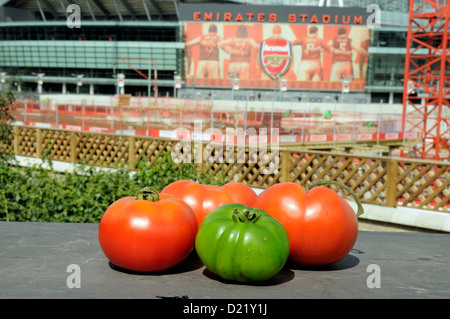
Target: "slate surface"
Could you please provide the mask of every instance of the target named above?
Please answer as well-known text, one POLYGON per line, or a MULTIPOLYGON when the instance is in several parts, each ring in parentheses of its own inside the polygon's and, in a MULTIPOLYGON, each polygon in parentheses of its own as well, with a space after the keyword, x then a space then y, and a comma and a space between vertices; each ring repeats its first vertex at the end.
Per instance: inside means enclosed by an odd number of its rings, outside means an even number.
POLYGON ((0 298, 89 299, 108 298, 137 298, 158 299, 162 297, 186 297, 190 299, 277 299, 326 298, 431 298, 448 299, 450 295, 450 235, 433 233, 379 232, 360 231, 356 245, 347 257, 333 265, 319 269, 307 269, 287 264, 283 270, 268 282, 257 284, 239 284, 223 281, 207 270, 194 253, 180 265, 169 271, 155 274, 139 274, 122 271, 110 264, 101 250, 97 236, 98 224, 76 224, 0 222, 0 298), (80 288, 68 288, 76 282, 73 276, 77 271, 71 265, 79 268, 80 288), (378 283, 380 287, 368 288, 378 283), (374 279, 379 273, 379 281, 374 279))

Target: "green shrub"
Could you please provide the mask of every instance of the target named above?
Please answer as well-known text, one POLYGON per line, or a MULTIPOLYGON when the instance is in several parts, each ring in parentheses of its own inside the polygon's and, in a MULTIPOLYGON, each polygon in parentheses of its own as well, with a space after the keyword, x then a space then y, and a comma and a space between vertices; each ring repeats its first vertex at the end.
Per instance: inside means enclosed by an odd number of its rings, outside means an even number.
POLYGON ((84 165, 77 166, 72 172, 61 173, 54 170, 52 161, 44 159, 42 164, 26 167, 19 167, 12 157, 4 156, 0 157, 0 220, 7 221, 73 222, 84 223, 98 223, 104 212, 111 203, 124 196, 134 196, 139 189, 145 186, 151 186, 160 191, 167 185, 175 181, 182 179, 196 180, 203 183, 220 185, 224 183, 220 174, 214 176, 198 172, 195 165, 187 163, 175 164, 171 159, 170 154, 162 154, 150 168, 144 159, 138 163, 137 170, 133 172, 121 169, 105 170, 84 165))
POLYGON ((0 146, 4 147, 3 144, 9 145, 11 143, 12 129, 10 123, 14 121, 13 117, 10 113, 10 107, 14 100, 14 96, 11 90, 6 90, 6 92, 2 92, 2 95, 0 95, 0 146))

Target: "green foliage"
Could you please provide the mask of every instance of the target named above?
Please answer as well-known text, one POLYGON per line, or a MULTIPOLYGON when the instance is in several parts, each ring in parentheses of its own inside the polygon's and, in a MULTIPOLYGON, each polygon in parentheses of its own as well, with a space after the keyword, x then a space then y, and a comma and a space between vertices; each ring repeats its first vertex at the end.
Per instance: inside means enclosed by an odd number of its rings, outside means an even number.
POLYGON ((0 95, 0 144, 11 144, 12 129, 10 123, 14 121, 14 119, 10 113, 10 106, 14 100, 14 96, 11 90, 7 90, 4 94, 0 95))
POLYGON ((109 205, 119 198, 127 196, 134 196, 138 190, 146 186, 151 186, 160 191, 167 185, 177 180, 183 179, 196 180, 202 183, 215 184, 224 184, 220 174, 213 176, 206 174, 198 173, 194 164, 185 163, 175 164, 171 159, 170 154, 163 154, 150 167, 144 159, 140 161, 135 172, 120 169, 110 170, 101 169, 84 165, 77 166, 72 172, 61 173, 54 170, 52 161, 44 159, 42 164, 26 167, 17 166, 13 157, 0 158, 0 220, 7 221, 75 222, 80 223, 94 223, 98 222, 109 205))

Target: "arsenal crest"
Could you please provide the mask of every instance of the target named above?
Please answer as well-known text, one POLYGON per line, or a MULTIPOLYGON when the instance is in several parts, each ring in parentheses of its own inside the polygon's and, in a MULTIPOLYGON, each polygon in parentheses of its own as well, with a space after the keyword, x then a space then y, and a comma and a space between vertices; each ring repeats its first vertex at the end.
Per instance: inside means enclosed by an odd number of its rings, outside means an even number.
POLYGON ((261 66, 265 73, 273 79, 276 77, 280 77, 285 74, 288 70, 292 63, 292 47, 290 42, 284 39, 276 38, 270 38, 261 42, 260 51, 260 57, 259 55, 261 66))

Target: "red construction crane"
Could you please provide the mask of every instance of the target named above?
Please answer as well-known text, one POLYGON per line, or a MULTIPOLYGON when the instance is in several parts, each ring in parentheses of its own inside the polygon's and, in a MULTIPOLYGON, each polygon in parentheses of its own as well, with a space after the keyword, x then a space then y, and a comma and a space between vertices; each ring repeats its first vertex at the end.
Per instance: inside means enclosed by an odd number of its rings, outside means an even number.
POLYGON ((405 64, 403 108, 403 132, 418 131, 422 133, 421 143, 408 152, 402 150, 402 156, 413 156, 425 159, 450 160, 450 102, 450 40, 449 36, 450 0, 410 0, 409 18, 405 64))

